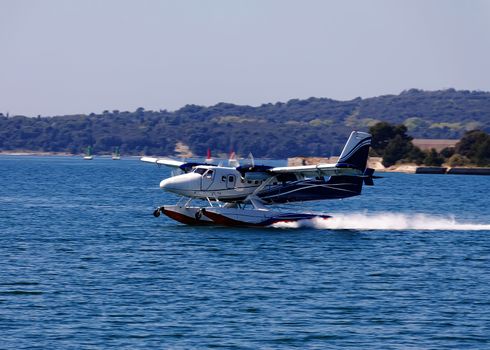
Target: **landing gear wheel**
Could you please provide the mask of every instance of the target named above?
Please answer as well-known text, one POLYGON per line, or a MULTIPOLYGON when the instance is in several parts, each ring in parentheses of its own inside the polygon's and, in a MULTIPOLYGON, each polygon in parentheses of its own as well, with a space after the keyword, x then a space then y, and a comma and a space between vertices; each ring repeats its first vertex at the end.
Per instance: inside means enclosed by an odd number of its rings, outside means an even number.
POLYGON ((164 208, 162 207, 158 207, 160 208, 155 209, 153 213, 153 214, 155 217, 159 217, 162 209, 164 208))

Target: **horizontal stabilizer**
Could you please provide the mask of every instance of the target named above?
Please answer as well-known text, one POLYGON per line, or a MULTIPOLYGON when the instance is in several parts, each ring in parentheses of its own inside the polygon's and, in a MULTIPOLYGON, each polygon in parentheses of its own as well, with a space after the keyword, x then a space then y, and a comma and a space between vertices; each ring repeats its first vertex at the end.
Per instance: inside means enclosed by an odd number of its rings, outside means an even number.
POLYGON ((316 165, 299 166, 289 167, 276 167, 269 170, 270 173, 275 174, 281 174, 292 173, 301 175, 309 177, 324 176, 340 176, 342 175, 359 176, 363 175, 363 172, 358 169, 351 168, 347 167, 339 167, 334 164, 320 164, 316 165))
POLYGON ((373 179, 376 178, 381 178, 377 176, 373 176, 375 170, 371 168, 366 168, 364 172, 363 178, 365 186, 373 186, 374 184, 373 179))

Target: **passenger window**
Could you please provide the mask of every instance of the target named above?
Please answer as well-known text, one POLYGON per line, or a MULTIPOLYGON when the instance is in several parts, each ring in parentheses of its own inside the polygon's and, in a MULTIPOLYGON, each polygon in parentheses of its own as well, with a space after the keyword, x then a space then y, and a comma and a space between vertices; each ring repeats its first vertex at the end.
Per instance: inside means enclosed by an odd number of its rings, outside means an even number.
POLYGON ((221 181, 224 182, 226 181, 226 176, 222 176, 221 181))
POLYGON ((229 176, 228 179, 229 182, 231 183, 235 181, 235 180, 234 176, 229 176))

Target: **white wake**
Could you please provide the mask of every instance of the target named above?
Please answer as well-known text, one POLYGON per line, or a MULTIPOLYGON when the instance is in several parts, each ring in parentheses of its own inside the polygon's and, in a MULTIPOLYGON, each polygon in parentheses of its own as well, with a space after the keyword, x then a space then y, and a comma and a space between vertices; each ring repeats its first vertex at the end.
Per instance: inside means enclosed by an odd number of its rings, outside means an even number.
POLYGON ((490 224, 458 222, 454 217, 445 217, 422 214, 384 213, 358 213, 346 214, 341 213, 337 214, 331 214, 332 218, 326 219, 316 218, 308 220, 302 220, 297 222, 285 223, 278 223, 271 226, 278 228, 308 228, 338 230, 344 229, 361 230, 466 230, 490 230, 490 224))

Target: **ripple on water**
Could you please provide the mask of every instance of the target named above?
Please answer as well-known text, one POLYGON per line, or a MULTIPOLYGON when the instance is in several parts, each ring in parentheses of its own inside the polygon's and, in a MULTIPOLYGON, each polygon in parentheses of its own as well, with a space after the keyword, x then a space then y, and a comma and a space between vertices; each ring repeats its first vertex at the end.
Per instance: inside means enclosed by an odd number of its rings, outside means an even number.
POLYGON ((163 217, 156 219, 150 214, 154 207, 177 200, 158 191, 158 182, 169 172, 130 160, 121 162, 99 159, 91 163, 76 159, 35 158, 4 161, 0 158, 3 180, 0 201, 0 349, 97 348, 155 349, 224 348, 228 349, 287 348, 391 349, 408 348, 481 349, 489 346, 490 303, 488 299, 490 244, 487 198, 473 195, 472 188, 489 188, 488 178, 440 177, 388 174, 356 199, 301 204, 301 210, 343 214, 343 227, 290 227, 283 229, 234 229, 219 227, 190 227, 177 224, 163 217))

